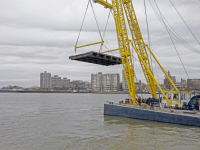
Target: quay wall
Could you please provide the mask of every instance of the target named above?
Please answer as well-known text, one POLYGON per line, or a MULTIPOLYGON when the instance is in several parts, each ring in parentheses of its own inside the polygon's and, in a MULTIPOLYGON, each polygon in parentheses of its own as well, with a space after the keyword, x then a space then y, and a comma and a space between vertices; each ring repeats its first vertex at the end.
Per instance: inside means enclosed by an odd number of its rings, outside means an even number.
POLYGON ((200 117, 194 115, 184 114, 179 114, 164 112, 143 109, 130 107, 118 105, 104 104, 104 115, 114 116, 132 118, 137 119, 154 121, 168 123, 184 125, 191 126, 195 126, 200 127, 200 117))

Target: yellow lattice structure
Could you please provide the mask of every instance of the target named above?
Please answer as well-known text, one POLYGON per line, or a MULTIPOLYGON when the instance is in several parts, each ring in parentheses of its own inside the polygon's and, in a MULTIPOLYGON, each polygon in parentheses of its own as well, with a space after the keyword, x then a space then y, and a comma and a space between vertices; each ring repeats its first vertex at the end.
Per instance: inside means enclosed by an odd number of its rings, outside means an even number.
MULTIPOLYGON (((136 95, 135 83, 134 78, 134 74, 131 50, 130 47, 130 43, 138 55, 138 56, 140 63, 142 69, 146 80, 150 91, 152 96, 155 98, 157 98, 156 88, 156 84, 157 86, 163 95, 166 101, 171 105, 171 103, 168 99, 164 92, 157 81, 156 80, 151 69, 149 58, 147 51, 149 51, 168 79, 176 91, 170 91, 172 92, 180 93, 180 92, 172 81, 151 50, 144 42, 140 29, 134 9, 132 2, 132 0, 112 0, 112 4, 108 3, 107 1, 101 0, 93 0, 93 2, 98 3, 106 8, 108 8, 113 11, 117 35, 119 49, 111 50, 103 52, 101 53, 104 53, 119 50, 120 52, 123 67, 129 91, 129 93, 133 101, 134 106, 135 105, 139 104, 138 103, 135 99, 136 95), (131 32, 133 43, 129 40, 127 30, 125 19, 125 14, 127 19, 129 27, 131 32)), ((91 44, 92 45, 100 43, 103 43, 103 41, 91 44)), ((77 48, 85 46, 89 46, 90 44, 86 45, 82 45, 84 46, 75 47, 77 48)), ((185 92, 187 91, 183 91, 181 92, 185 92)))

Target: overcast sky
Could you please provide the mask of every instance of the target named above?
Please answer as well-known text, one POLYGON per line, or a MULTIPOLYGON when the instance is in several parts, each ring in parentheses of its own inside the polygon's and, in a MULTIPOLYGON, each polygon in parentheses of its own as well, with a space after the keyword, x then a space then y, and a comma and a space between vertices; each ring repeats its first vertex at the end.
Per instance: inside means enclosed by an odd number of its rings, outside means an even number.
MULTIPOLYGON (((100 72, 107 73, 122 73, 122 65, 108 67, 69 60, 69 56, 75 54, 74 47, 76 42, 88 1, 89 0, 0 0, 0 83, 0 87, 10 85, 17 85, 26 87, 33 86, 39 86, 40 73, 44 71, 50 72, 52 75, 58 75, 62 77, 66 77, 72 80, 79 80, 90 81, 91 73, 96 73, 100 72)), ((166 70, 170 70, 172 75, 176 76, 178 81, 182 78, 187 79, 187 76, 167 32, 157 18, 152 9, 148 0, 146 0, 148 18, 148 22, 152 49, 159 61, 166 70)), ((181 19, 171 4, 169 0, 157 1, 156 1, 162 13, 172 28, 187 42, 194 47, 200 50, 200 46, 181 19)), ((186 22, 198 40, 200 41, 200 0, 171 0, 186 22)), ((200 55, 189 50, 182 46, 176 41, 174 41, 181 58, 190 78, 200 78, 200 55)), ((78 45, 87 44, 101 41, 91 7, 89 7, 79 40, 78 45)), ((134 6, 144 40, 148 45, 148 38, 146 21, 143 0, 133 0, 134 6)), ((106 47, 113 49, 118 48, 114 20, 111 15, 108 22, 107 32, 105 33, 106 47)), ((102 7, 101 5, 92 3, 99 22, 102 29, 104 29, 108 18, 109 10, 102 7)), ((136 59, 138 59, 135 53, 134 66, 137 78, 145 82, 144 76, 139 63, 136 59)), ((78 49, 76 54, 79 54, 90 51, 99 51, 100 45, 95 45, 86 48, 78 49)), ((153 70, 156 77, 161 84, 164 77, 160 70, 153 65, 153 70)), ((119 52, 115 52, 114 55, 119 56, 119 52)), ((104 46, 102 50, 107 50, 104 46)))

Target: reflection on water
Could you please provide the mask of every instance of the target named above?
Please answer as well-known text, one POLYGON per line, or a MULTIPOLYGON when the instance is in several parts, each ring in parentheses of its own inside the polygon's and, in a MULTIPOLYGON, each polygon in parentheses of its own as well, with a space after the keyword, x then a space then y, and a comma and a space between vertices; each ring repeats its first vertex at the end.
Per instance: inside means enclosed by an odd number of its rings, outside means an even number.
POLYGON ((128 132, 126 132, 126 136, 123 139, 124 142, 122 142, 120 146, 125 147, 129 150, 130 146, 135 149, 198 149, 200 145, 199 139, 200 137, 200 128, 196 127, 192 127, 163 123, 133 119, 125 118, 123 117, 107 116, 105 114, 104 119, 105 123, 114 126, 121 125, 126 127, 128 130, 128 132), (128 143, 132 143, 127 148, 125 144, 123 143, 126 141, 128 141, 128 143))
POLYGON ((156 122, 139 120, 117 117, 103 115, 103 103, 107 101, 117 102, 127 96, 123 94, 61 94, 17 94, 1 93, 0 106, 0 150, 62 150, 77 150, 81 149, 86 150, 103 150, 114 150, 118 149, 123 150, 130 150, 134 149, 139 150, 144 150, 167 149, 171 150, 178 149, 199 149, 200 128, 169 124, 156 122))

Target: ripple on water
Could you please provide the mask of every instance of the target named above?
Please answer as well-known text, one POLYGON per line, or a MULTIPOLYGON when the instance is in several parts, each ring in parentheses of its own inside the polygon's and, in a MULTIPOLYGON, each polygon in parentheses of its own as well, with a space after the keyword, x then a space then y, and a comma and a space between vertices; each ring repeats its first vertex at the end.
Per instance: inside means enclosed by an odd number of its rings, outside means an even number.
POLYGON ((104 149, 111 150, 115 149, 128 150, 152 150, 159 149, 157 150, 192 149, 199 149, 200 128, 147 121, 116 117, 106 116, 103 115, 103 103, 112 99, 117 102, 127 96, 122 94, 113 95, 113 94, 106 95, 102 94, 55 94, 7 94, 9 93, 1 95, 0 106, 0 149, 4 150, 36 150, 34 149, 45 150, 47 149, 52 150, 58 149, 59 150, 74 150, 81 149, 86 150, 91 149, 100 150, 104 149))

